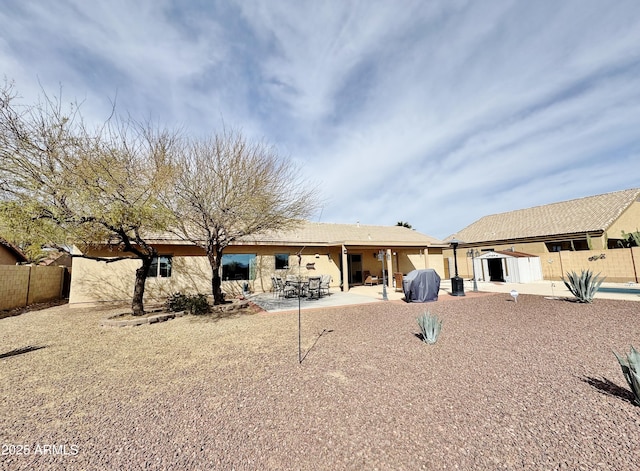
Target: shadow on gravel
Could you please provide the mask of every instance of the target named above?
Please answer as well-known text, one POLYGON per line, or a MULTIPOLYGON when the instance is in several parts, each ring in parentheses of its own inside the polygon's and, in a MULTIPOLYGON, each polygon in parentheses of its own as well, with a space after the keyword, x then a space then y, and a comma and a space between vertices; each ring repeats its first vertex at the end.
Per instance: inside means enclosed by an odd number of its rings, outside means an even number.
POLYGON ((323 331, 319 334, 314 342, 311 346, 304 354, 301 358, 300 357, 299 364, 303 362, 307 356, 316 345, 322 336, 326 335, 325 334, 333 332, 333 329, 323 329, 323 331))
POLYGON ((590 377, 585 377, 580 379, 593 387, 603 394, 610 396, 619 398, 631 403, 631 404, 636 405, 634 401, 634 396, 631 391, 621 387, 604 377, 601 379, 590 377))
POLYGON ((41 349, 46 348, 46 346, 28 346, 26 347, 18 348, 5 353, 1 353, 0 355, 0 359, 15 356, 34 351, 41 349))
POLYGON ((38 303, 29 305, 29 306, 17 308, 10 310, 0 310, 0 319, 16 316, 29 312, 42 310, 57 306, 63 305, 68 303, 68 299, 63 299, 42 303, 38 303))

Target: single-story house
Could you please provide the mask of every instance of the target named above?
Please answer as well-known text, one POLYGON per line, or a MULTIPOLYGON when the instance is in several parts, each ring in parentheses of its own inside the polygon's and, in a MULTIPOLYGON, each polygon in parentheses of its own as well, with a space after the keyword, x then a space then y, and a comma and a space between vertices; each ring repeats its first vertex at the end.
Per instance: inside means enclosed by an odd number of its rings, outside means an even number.
MULTIPOLYGON (((625 190, 492 215, 485 216, 446 239, 446 242, 455 239, 460 241, 457 252, 460 277, 472 277, 472 259, 486 252, 504 253, 515 252, 541 257, 544 279, 558 279, 570 270, 591 269, 607 276, 609 281, 637 281, 640 258, 640 248, 620 250, 624 247, 622 234, 636 231, 640 226, 640 189, 625 190)), ((447 269, 452 265, 453 251, 448 249, 444 251, 447 269)))
POLYGON ((26 256, 22 252, 20 249, 15 246, 4 239, 0 237, 0 265, 15 265, 21 263, 25 263, 28 261, 26 256))
MULTIPOLYGON (((442 252, 447 245, 442 241, 402 226, 382 226, 355 224, 337 224, 302 221, 295 229, 258 234, 236 241, 224 250, 222 270, 223 291, 236 294, 246 287, 255 292, 269 292, 272 288, 271 276, 292 274, 305 276, 326 274, 332 276, 331 289, 347 291, 350 286, 364 283, 366 274, 379 277, 391 274, 390 287, 393 282, 393 274, 399 272, 405 274, 415 269, 434 268, 441 276, 445 273, 442 252)), ((211 269, 203 249, 167 233, 150 240, 160 253, 146 286, 145 300, 161 300, 174 291, 211 293, 211 269)), ((129 300, 133 291, 134 273, 140 262, 134 258, 108 263, 74 256, 70 298, 70 304, 112 300, 129 300)), ((88 255, 110 257, 116 256, 107 246, 88 255)))

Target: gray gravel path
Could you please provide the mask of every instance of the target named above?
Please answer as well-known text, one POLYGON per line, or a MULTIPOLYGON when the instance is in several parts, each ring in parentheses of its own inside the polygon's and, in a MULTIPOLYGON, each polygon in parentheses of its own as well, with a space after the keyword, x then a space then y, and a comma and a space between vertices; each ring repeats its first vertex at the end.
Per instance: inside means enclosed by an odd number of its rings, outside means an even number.
POLYGON ((102 328, 98 321, 108 313, 61 306, 0 320, 0 395, 3 404, 0 429, 3 452, 17 452, 8 445, 29 447, 29 453, 0 455, 0 469, 108 470, 117 469, 263 470, 268 469, 414 469, 637 470, 640 462, 640 408, 633 405, 612 351, 626 352, 631 344, 640 347, 640 303, 598 299, 591 306, 521 294, 517 304, 504 293, 422 305, 393 302, 302 312, 304 363, 298 364, 297 335, 298 318, 296 313, 255 314, 215 320, 188 316, 159 324, 128 328, 102 328), (416 317, 427 308, 445 319, 441 337, 433 347, 418 341, 416 317))

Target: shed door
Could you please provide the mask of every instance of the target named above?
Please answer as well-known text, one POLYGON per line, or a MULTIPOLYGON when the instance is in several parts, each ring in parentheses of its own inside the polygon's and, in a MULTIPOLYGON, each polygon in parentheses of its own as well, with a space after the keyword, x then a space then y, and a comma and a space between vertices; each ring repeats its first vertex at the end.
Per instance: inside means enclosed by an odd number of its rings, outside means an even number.
POLYGON ((505 282, 504 277, 502 263, 502 259, 498 258, 492 258, 487 260, 489 273, 490 281, 494 281, 505 282))

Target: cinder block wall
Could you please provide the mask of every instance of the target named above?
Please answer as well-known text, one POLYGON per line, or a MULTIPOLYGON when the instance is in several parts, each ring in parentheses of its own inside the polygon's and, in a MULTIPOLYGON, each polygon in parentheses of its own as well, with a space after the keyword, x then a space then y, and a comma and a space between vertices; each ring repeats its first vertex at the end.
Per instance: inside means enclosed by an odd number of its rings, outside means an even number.
MULTIPOLYGON (((599 273, 606 277, 606 281, 622 283, 627 282, 638 282, 638 275, 640 275, 640 247, 634 247, 634 248, 606 250, 572 251, 564 251, 547 255, 556 255, 557 261, 552 262, 553 270, 553 279, 559 279, 568 272, 573 271, 578 272, 589 269, 595 273, 599 273)), ((545 267, 543 267, 543 272, 547 279, 546 273, 550 270, 545 271, 545 267)), ((543 260, 550 257, 545 256, 543 260)))
MULTIPOLYGON (((573 271, 578 272, 589 269, 606 277, 606 281, 619 283, 634 282, 640 282, 640 247, 603 250, 568 251, 541 253, 533 254, 540 257, 542 273, 545 280, 559 280, 568 272, 573 271)), ((472 278, 471 258, 466 256, 466 251, 458 250, 458 271, 460 276, 464 278, 472 278)), ((453 266, 453 252, 449 249, 447 253, 453 266)))
POLYGON ((64 267, 0 265, 0 310, 5 310, 23 307, 33 303, 43 302, 60 299, 63 285, 64 267))
POLYGON ((60 298, 62 289, 64 267, 55 266, 33 266, 31 269, 28 304, 51 301, 60 298))
POLYGON ((5 310, 19 307, 23 307, 27 305, 27 290, 29 279, 30 267, 11 265, 0 265, 0 310, 5 310))

